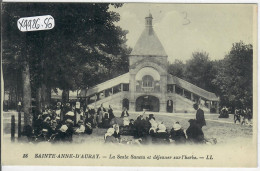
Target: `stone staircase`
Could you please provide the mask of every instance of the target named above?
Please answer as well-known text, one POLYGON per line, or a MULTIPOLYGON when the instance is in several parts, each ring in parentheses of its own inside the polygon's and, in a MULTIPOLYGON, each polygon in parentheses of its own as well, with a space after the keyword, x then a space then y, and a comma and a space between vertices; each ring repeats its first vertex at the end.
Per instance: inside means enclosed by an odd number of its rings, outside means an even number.
MULTIPOLYGON (((175 100, 175 106, 176 104, 175 112, 178 113, 194 113, 195 111, 193 107, 193 105, 195 102, 184 97, 178 94, 175 94, 176 99, 175 100)), ((210 113, 210 109, 203 105, 201 105, 200 108, 206 113, 210 113)))

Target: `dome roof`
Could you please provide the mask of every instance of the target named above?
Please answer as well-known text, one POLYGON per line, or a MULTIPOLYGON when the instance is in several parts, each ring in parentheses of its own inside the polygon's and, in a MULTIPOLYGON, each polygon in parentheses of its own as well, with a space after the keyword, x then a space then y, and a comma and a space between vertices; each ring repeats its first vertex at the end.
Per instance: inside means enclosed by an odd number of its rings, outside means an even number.
POLYGON ((138 40, 135 46, 130 55, 135 56, 167 56, 167 55, 161 43, 153 29, 152 24, 152 16, 150 13, 148 18, 147 16, 146 18, 146 27, 145 28, 138 40), (147 21, 147 20, 151 20, 149 21, 147 21))

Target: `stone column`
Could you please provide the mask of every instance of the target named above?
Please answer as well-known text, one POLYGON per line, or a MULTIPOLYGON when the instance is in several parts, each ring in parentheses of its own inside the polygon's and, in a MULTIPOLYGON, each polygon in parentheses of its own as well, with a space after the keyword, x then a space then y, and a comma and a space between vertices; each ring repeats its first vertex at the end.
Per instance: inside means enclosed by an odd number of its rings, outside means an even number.
POLYGON ((158 112, 164 112, 165 114, 167 106, 167 102, 165 101, 160 101, 160 111, 158 112))
POLYGON ((216 112, 218 115, 219 111, 219 103, 220 102, 216 101, 216 112))
POLYGON ((129 111, 133 111, 134 112, 136 110, 135 101, 129 101, 129 111))
POLYGON ((134 111, 136 110, 136 106, 135 102, 136 104, 135 93, 136 89, 135 84, 135 74, 130 74, 130 78, 129 89, 130 96, 129 101, 129 109, 130 111, 134 111))
POLYGON ((161 94, 161 98, 159 99, 160 103, 160 112, 166 112, 167 98, 167 74, 165 73, 163 74, 162 74, 160 79, 161 83, 161 92, 160 90, 161 94))
POLYGON ((211 101, 209 101, 208 106, 209 109, 211 109, 211 101))
POLYGON ((175 93, 175 85, 173 85, 173 93, 175 93))
POLYGON ((123 92, 123 84, 121 84, 121 92, 123 92))
POLYGON ((193 101, 194 100, 193 93, 191 93, 191 100, 193 101))

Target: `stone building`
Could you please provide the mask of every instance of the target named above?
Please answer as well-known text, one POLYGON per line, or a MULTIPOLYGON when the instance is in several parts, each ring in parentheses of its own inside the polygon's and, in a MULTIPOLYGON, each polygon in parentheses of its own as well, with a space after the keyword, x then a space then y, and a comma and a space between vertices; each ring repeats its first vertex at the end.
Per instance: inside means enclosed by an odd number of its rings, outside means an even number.
POLYGON ((218 109, 219 99, 215 94, 202 89, 182 79, 167 73, 167 59, 168 57, 159 39, 153 29, 152 20, 154 19, 150 13, 145 19, 145 28, 137 42, 129 57, 129 72, 120 76, 97 85, 86 90, 82 90, 80 94, 81 97, 86 97, 88 105, 93 105, 97 107, 101 104, 105 106, 111 105, 116 110, 122 110, 123 106, 127 108, 131 111, 143 111, 143 109, 155 112, 194 112, 192 105, 196 102, 200 102, 203 109, 207 112, 216 112, 218 109))

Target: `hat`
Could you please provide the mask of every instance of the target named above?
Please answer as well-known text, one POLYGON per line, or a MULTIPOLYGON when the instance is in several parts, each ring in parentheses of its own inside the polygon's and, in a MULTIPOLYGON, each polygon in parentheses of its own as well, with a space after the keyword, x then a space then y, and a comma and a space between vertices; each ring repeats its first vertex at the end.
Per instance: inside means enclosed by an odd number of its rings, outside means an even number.
POLYGON ((159 124, 158 127, 159 130, 156 132, 166 132, 166 126, 163 124, 159 124))
POLYGON ((48 132, 48 129, 42 129, 42 132, 48 132))
POLYGON ((66 115, 73 116, 74 116, 74 112, 70 111, 66 113, 66 115))
POLYGON ((176 122, 177 123, 173 124, 173 129, 176 131, 181 129, 181 125, 176 122))
POLYGON ((60 129, 61 132, 66 132, 68 128, 66 125, 62 125, 60 129))
POLYGON ((193 106, 193 108, 197 109, 198 107, 198 103, 194 103, 193 106))
POLYGON ((43 120, 46 121, 50 121, 52 119, 49 117, 47 117, 43 120))
POLYGON ((77 122, 82 124, 83 122, 83 120, 80 120, 77 122))
POLYGON ((88 123, 87 121, 86 126, 91 127, 91 123, 89 121, 88 123))
POLYGON ((72 123, 74 122, 70 119, 68 119, 64 122, 68 123, 72 123))

